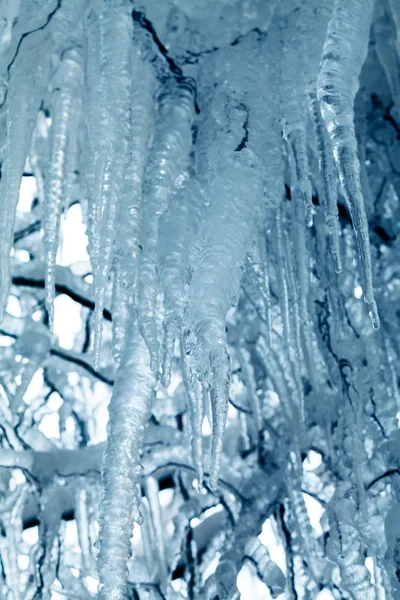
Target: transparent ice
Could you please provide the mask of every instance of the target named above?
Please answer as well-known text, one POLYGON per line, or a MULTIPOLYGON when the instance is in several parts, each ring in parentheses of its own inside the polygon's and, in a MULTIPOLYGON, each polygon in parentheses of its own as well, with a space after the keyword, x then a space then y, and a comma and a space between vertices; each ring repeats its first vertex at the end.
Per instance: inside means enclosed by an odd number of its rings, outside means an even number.
POLYGON ((400 600, 400 435, 399 431, 400 281, 398 246, 400 227, 400 3, 391 0, 141 0, 0 0, 0 597, 6 600, 73 599, 121 600, 274 598, 308 600, 400 600), (87 252, 79 250, 82 236, 74 216, 85 230, 87 252))

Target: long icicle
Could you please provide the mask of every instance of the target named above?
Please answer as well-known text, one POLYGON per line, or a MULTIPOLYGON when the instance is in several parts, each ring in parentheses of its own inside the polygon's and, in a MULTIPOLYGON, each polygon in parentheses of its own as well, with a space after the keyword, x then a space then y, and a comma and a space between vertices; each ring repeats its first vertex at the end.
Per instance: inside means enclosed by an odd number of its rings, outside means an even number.
POLYGON ((94 282, 96 303, 94 319, 94 367, 98 367, 101 342, 105 299, 114 253, 115 227, 118 211, 119 198, 122 190, 123 176, 129 150, 131 91, 131 61, 133 26, 130 4, 127 0, 103 0, 101 15, 102 28, 101 49, 101 85, 103 108, 105 134, 104 155, 98 156, 98 167, 102 175, 101 182, 101 197, 98 216, 100 224, 99 231, 100 252, 94 268, 94 282))
POLYGON ((155 130, 155 136, 146 173, 143 201, 141 230, 142 236, 142 251, 140 261, 138 284, 138 317, 139 327, 150 351, 152 369, 158 371, 159 361, 159 346, 156 322, 156 302, 158 290, 157 255, 159 219, 167 207, 170 194, 183 184, 189 163, 189 155, 192 139, 191 129, 194 115, 193 88, 191 81, 179 84, 173 83, 174 89, 161 95, 159 99, 159 110, 155 130))
POLYGON ((54 319, 55 275, 56 260, 59 242, 59 233, 60 219, 63 206, 63 185, 66 173, 66 155, 69 136, 74 136, 75 132, 71 131, 71 118, 76 107, 75 102, 78 96, 81 83, 81 60, 78 53, 72 50, 65 53, 53 83, 55 97, 53 103, 51 133, 51 145, 49 167, 45 185, 44 220, 43 226, 44 232, 45 258, 45 283, 46 291, 45 300, 49 318, 50 329, 53 329, 54 319))
POLYGON ((138 488, 141 472, 140 457, 143 445, 146 425, 150 416, 151 401, 155 383, 155 374, 150 370, 149 353, 144 341, 137 328, 132 310, 131 315, 131 326, 126 335, 126 341, 109 406, 109 420, 107 428, 107 440, 102 469, 103 494, 100 510, 100 522, 98 563, 100 584, 97 600, 125 600, 127 592, 127 562, 131 555, 131 538, 134 518, 140 519, 138 509, 140 502, 138 488))
POLYGON ((354 125, 354 99, 359 86, 359 78, 362 66, 367 56, 369 35, 374 4, 374 0, 336 0, 324 47, 320 71, 317 82, 317 93, 323 117, 332 142, 334 155, 344 196, 349 207, 357 241, 362 273, 364 297, 374 329, 378 329, 380 325, 379 317, 373 289, 372 270, 368 224, 361 188, 360 169, 354 125))
POLYGON ((317 142, 317 148, 319 167, 322 181, 323 197, 322 199, 325 213, 325 222, 328 229, 329 237, 329 248, 334 260, 335 270, 338 274, 342 271, 339 246, 339 228, 337 198, 337 185, 335 167, 333 159, 332 148, 331 142, 323 119, 321 113, 317 98, 316 92, 312 86, 307 92, 309 106, 309 110, 317 142))

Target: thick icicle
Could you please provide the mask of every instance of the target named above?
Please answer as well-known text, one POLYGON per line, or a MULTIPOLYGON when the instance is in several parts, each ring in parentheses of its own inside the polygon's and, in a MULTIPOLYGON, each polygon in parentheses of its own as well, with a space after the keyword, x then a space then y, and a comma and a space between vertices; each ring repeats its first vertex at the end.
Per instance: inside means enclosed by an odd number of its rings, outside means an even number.
POLYGON ((114 254, 115 228, 118 211, 118 205, 123 183, 124 170, 128 158, 129 148, 131 97, 131 64, 133 25, 130 3, 126 0, 103 0, 101 15, 101 63, 100 67, 101 97, 103 112, 104 141, 103 152, 99 155, 96 167, 101 175, 99 181, 101 185, 99 209, 97 216, 99 220, 99 255, 94 266, 94 280, 96 303, 94 322, 94 366, 98 366, 101 343, 105 298, 114 254))
POLYGON ((344 196, 349 207, 358 245, 363 283, 363 293, 374 329, 379 329, 379 317, 373 291, 372 270, 368 226, 360 180, 360 169, 354 125, 354 99, 359 86, 359 78, 362 66, 367 56, 368 44, 374 0, 336 0, 325 43, 320 71, 317 82, 317 93, 323 117, 332 142, 334 155, 344 196))
POLYGON ((76 132, 71 129, 71 118, 77 109, 76 102, 79 95, 79 90, 81 83, 81 60, 77 51, 69 50, 64 55, 53 82, 54 95, 52 113, 51 140, 51 146, 48 172, 45 183, 44 222, 45 267, 46 307, 48 312, 50 329, 53 329, 54 317, 55 275, 56 260, 59 242, 59 233, 60 219, 63 206, 63 186, 66 175, 66 155, 69 136, 76 137, 76 132))
POLYGON ((172 89, 160 95, 154 140, 145 177, 141 229, 141 243, 142 249, 138 282, 138 317, 139 327, 149 349, 152 369, 158 371, 159 359, 159 343, 157 337, 156 315, 155 311, 158 288, 157 257, 159 218, 167 208, 170 194, 181 186, 187 176, 187 171, 189 164, 189 154, 192 141, 192 125, 194 114, 193 89, 190 79, 180 84, 171 81, 172 89))
POLYGON ((254 231, 257 215, 257 205, 262 198, 262 183, 257 173, 256 158, 251 151, 244 149, 228 162, 211 184, 210 192, 211 198, 209 214, 202 233, 204 244, 195 261, 190 287, 186 318, 187 348, 192 357, 194 367, 201 380, 205 380, 210 387, 213 422, 212 454, 210 472, 210 486, 217 486, 227 410, 229 377, 229 357, 226 350, 225 327, 225 316, 230 306, 236 304, 241 276, 241 268, 254 231), (254 204, 249 203, 248 198, 254 198, 254 204))
POLYGON ((134 515, 138 518, 138 507, 140 502, 138 494, 138 486, 141 473, 140 456, 143 444, 146 425, 150 414, 151 400, 155 384, 155 375, 150 368, 148 350, 131 314, 131 326, 126 338, 126 342, 117 375, 109 408, 109 420, 107 428, 107 441, 102 470, 103 494, 100 512, 99 554, 98 561, 100 584, 97 600, 126 600, 127 564, 131 554, 131 539, 134 515))

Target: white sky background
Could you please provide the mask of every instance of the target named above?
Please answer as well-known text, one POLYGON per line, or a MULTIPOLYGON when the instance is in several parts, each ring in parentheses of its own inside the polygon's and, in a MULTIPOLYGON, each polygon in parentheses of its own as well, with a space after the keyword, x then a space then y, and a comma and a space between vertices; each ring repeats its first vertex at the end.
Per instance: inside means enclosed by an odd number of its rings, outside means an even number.
MULTIPOLYGON (((88 263, 89 259, 87 252, 87 238, 80 205, 75 203, 62 218, 61 225, 60 247, 57 260, 59 265, 66 266, 88 263)), ((72 349, 75 338, 82 325, 80 305, 64 295, 58 295, 55 301, 55 313, 54 332, 63 348, 72 349)), ((252 567, 245 565, 240 571, 237 583, 242 600, 269 600, 270 596, 268 589, 255 575, 252 567)), ((285 573, 286 569, 284 547, 277 536, 270 518, 264 525, 259 538, 268 549, 271 557, 285 573)), ((32 199, 36 194, 36 183, 34 177, 23 177, 18 211, 30 212, 32 199)), ((312 526, 319 535, 322 531, 319 522, 324 511, 316 500, 304 495, 312 526)), ((58 438, 58 415, 56 411, 41 422, 41 430, 49 438, 58 438)), ((66 544, 73 546, 77 544, 76 521, 66 522, 66 544)), ((106 410, 98 411, 98 441, 104 440, 107 415, 106 410)), ((39 393, 44 381, 40 372, 34 379, 28 391, 29 396, 35 397, 39 393)), ((31 545, 37 537, 37 527, 24 531, 24 539, 31 545)), ((315 453, 310 453, 307 469, 314 470, 320 462, 320 456, 315 453)), ((316 600, 333 600, 333 595, 326 588, 317 595, 316 600)), ((52 600, 64 600, 65 596, 54 591, 52 600)), ((209 434, 211 430, 209 423, 204 421, 203 434, 209 434)), ((97 584, 95 580, 87 582, 89 589, 94 592, 97 584)), ((99 392, 107 395, 106 386, 100 385, 99 392)), ((287 600, 290 596, 286 593, 278 597, 282 600, 287 600)))

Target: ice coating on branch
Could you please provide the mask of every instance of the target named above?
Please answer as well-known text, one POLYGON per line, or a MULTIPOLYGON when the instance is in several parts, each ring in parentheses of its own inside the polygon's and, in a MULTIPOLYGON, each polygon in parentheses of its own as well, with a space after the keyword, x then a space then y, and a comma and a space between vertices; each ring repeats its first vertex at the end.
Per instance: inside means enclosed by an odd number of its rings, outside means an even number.
POLYGON ((370 574, 363 561, 365 561, 361 537, 355 523, 357 507, 353 498, 345 498, 337 499, 330 508, 328 513, 331 527, 330 537, 327 546, 327 554, 330 559, 338 565, 344 589, 356 600, 376 600, 376 592, 375 588, 371 583, 370 574))
POLYGON ((322 115, 332 142, 333 152, 339 174, 342 190, 349 207, 357 239, 363 282, 363 294, 368 307, 370 317, 374 328, 379 329, 379 318, 373 290, 372 271, 368 224, 360 182, 360 170, 354 126, 354 101, 359 85, 360 72, 367 55, 369 35, 374 5, 374 0, 336 0, 325 43, 317 85, 317 92, 322 115))
POLYGON ((259 577, 266 585, 269 588, 272 598, 275 598, 284 592, 286 583, 285 578, 281 570, 270 558, 267 548, 266 549, 256 536, 248 541, 245 547, 245 554, 250 560, 250 561, 255 563, 259 577))
POLYGON ((98 566, 100 579, 98 600, 126 600, 127 564, 131 554, 131 538, 134 518, 138 520, 139 493, 138 486, 141 473, 141 455, 146 426, 150 415, 152 395, 155 383, 155 374, 150 370, 149 353, 133 319, 126 335, 126 341, 109 406, 109 421, 107 427, 107 443, 102 466, 103 494, 100 512, 100 522, 98 566))
POLYGON ((61 63, 54 78, 51 136, 52 137, 48 174, 45 185, 44 220, 45 270, 46 300, 46 306, 49 316, 50 329, 53 329, 54 317, 55 275, 56 260, 59 242, 59 230, 61 213, 65 202, 64 182, 67 178, 67 171, 66 164, 68 143, 73 143, 77 135, 75 128, 79 125, 73 114, 79 111, 78 106, 81 81, 81 59, 78 53, 74 51, 65 51, 61 63))

